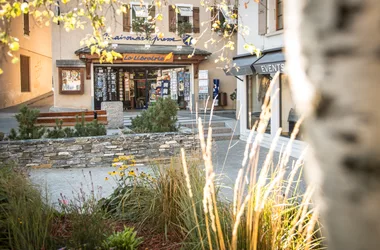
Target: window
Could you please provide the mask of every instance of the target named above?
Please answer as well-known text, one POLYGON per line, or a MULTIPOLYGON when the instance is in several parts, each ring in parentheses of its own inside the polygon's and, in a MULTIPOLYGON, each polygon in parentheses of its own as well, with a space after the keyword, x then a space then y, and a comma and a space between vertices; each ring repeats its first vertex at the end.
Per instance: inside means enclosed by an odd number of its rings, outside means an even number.
POLYGON ((174 9, 172 6, 169 6, 169 32, 177 32, 177 34, 181 36, 187 33, 200 33, 200 22, 199 7, 194 7, 188 4, 177 5, 174 9))
MULTIPOLYGON (((250 74, 247 78, 247 128, 252 129, 256 123, 260 121, 261 108, 264 102, 265 95, 270 83, 270 75, 259 75, 255 76, 250 74)), ((266 128, 266 133, 270 133, 270 121, 268 121, 267 130, 266 128)))
POLYGON ((153 22, 149 22, 148 17, 150 15, 153 19, 155 16, 155 7, 144 3, 136 2, 137 3, 132 3, 130 4, 130 8, 127 7, 128 12, 123 14, 123 31, 126 32, 133 32, 144 33, 148 34, 153 32, 154 30, 153 26, 154 24, 153 22))
POLYGON ((283 0, 276 0, 276 30, 282 30, 284 28, 283 17, 283 0))
POLYGON ((177 6, 178 12, 180 13, 177 13, 177 29, 178 33, 192 33, 193 31, 193 11, 192 6, 177 6))
POLYGON ((24 31, 24 35, 28 35, 28 37, 30 33, 29 22, 29 13, 25 14, 23 16, 23 20, 24 28, 23 26, 24 31))
POLYGON ((218 32, 222 32, 227 31, 231 32, 233 31, 237 31, 237 23, 238 21, 237 10, 234 6, 220 5, 218 7, 214 7, 211 11, 211 17, 212 23, 211 21, 212 30, 218 32))
MULTIPOLYGON (((280 127, 282 127, 282 131, 281 135, 286 137, 290 137, 294 129, 295 125, 299 118, 294 101, 293 102, 292 94, 290 88, 288 77, 286 74, 281 74, 280 77, 280 113, 280 127)), ((303 134, 299 132, 297 135, 297 139, 301 139, 303 134)))
POLYGON ((20 55, 20 69, 21 87, 21 92, 30 92, 30 57, 22 55, 20 55))

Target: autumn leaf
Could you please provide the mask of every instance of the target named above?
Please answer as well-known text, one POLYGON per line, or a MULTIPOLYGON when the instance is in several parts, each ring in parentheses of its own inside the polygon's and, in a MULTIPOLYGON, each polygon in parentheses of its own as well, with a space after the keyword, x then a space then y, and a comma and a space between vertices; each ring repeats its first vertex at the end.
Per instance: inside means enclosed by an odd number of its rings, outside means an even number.
POLYGON ((10 50, 13 51, 18 51, 19 49, 19 43, 17 42, 12 42, 9 46, 10 50))
MULTIPOLYGON (((248 2, 244 2, 244 6, 246 10, 248 7, 248 2)), ((255 0, 255 1, 256 1, 257 0, 255 0)))
POLYGON ((3 74, 3 71, 0 67, 0 75, 3 74))

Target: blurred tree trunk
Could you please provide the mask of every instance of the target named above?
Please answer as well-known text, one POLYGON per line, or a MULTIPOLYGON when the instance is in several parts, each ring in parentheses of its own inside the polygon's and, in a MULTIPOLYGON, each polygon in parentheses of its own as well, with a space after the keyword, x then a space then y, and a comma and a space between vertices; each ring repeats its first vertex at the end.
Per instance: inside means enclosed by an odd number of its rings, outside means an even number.
POLYGON ((308 143, 311 145, 310 159, 306 167, 309 182, 317 185, 316 203, 321 206, 322 217, 327 235, 328 249, 346 250, 355 249, 380 249, 380 4, 379 0, 287 0, 285 12, 286 28, 285 37, 288 71, 292 81, 292 89, 299 109, 303 110, 308 117, 304 124, 308 143))

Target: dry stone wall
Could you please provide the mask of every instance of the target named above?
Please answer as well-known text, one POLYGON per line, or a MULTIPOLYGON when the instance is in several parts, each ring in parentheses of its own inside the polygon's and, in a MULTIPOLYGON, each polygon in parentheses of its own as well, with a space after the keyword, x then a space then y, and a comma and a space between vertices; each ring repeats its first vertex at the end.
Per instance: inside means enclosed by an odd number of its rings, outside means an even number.
POLYGON ((140 134, 126 135, 70 138, 66 139, 47 139, 16 141, 0 142, 0 162, 14 161, 21 167, 48 168, 75 168, 98 167, 109 167, 115 157, 123 155, 133 155, 138 163, 143 163, 151 161, 162 161, 169 160, 171 156, 176 155, 182 146, 186 151, 191 151, 199 149, 199 140, 193 135, 173 133, 158 133, 156 134, 140 134))

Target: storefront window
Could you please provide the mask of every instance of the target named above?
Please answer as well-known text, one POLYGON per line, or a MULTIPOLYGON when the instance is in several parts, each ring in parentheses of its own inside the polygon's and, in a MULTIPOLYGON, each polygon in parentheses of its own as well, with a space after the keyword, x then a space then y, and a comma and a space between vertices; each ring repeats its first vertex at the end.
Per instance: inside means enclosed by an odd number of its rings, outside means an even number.
MULTIPOLYGON (((289 83, 287 74, 281 74, 280 77, 280 91, 281 89, 280 114, 281 119, 280 122, 280 127, 282 127, 282 136, 289 137, 293 131, 295 125, 299 118, 299 116, 297 113, 296 107, 293 100, 289 83)), ((301 140, 302 136, 301 131, 296 138, 301 140)))
MULTIPOLYGON (((268 89, 270 82, 270 75, 259 75, 255 76, 251 75, 247 77, 247 115, 247 128, 250 129, 260 120, 261 109, 265 98, 265 95, 268 89)), ((268 120, 268 124, 267 128, 266 133, 270 133, 270 123, 268 120)))

